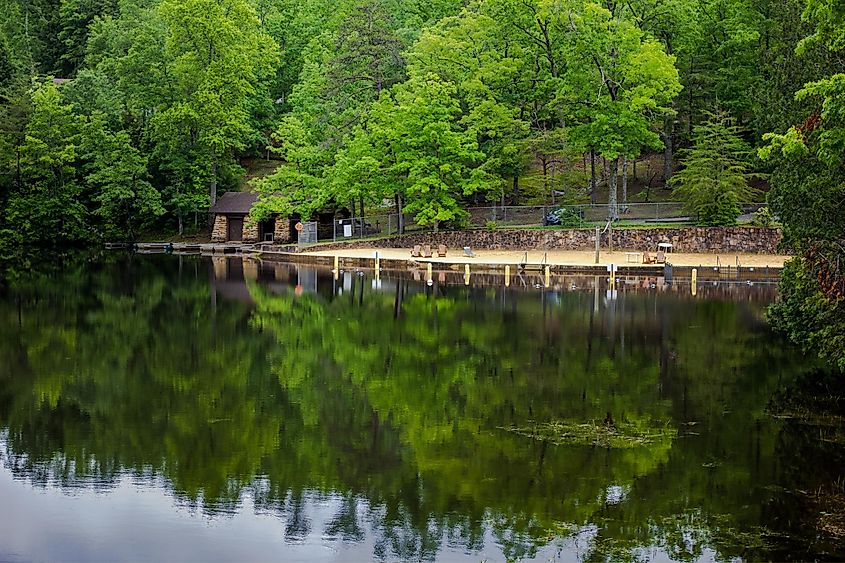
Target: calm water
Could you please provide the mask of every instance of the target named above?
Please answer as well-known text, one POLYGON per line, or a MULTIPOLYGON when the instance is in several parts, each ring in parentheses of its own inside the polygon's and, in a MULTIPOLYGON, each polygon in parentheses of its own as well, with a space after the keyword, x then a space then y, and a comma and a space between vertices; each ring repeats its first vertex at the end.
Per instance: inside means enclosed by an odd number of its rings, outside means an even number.
POLYGON ((771 285, 706 285, 692 298, 689 285, 664 286, 661 279, 631 279, 614 294, 596 277, 558 279, 553 290, 536 289, 539 278, 517 280, 505 291, 500 279, 476 277, 469 289, 455 273, 429 287, 408 275, 384 274, 380 284, 353 271, 338 276, 304 267, 185 257, 111 255, 101 260, 59 265, 46 274, 17 274, 0 288, 0 560, 444 560, 685 560, 803 558, 833 553, 803 528, 801 507, 793 492, 841 471, 842 459, 814 446, 799 426, 768 415, 771 404, 812 366, 768 330, 762 313, 776 293, 771 285), (658 438, 609 447, 551 442, 525 430, 547 423, 604 425, 654 430, 658 438))

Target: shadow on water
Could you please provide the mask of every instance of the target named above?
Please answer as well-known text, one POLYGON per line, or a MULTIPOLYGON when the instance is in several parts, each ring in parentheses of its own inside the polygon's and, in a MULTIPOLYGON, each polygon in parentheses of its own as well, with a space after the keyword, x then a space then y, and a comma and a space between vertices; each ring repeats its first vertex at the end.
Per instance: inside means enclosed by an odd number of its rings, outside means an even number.
MULTIPOLYGON (((815 506, 804 491, 843 480, 843 442, 812 439, 807 426, 786 415, 790 394, 817 368, 768 330, 763 311, 776 294, 774 285, 704 284, 693 297, 688 284, 667 285, 661 278, 622 278, 614 292, 603 277, 555 276, 547 289, 541 276, 515 278, 508 289, 500 276, 474 276, 466 288, 461 272, 435 273, 431 285, 414 273, 384 273, 378 281, 357 271, 342 272, 229 258, 111 256, 102 260, 9 278, 0 291, 0 451, 5 470, 34 488, 61 489, 84 495, 119 489, 127 479, 145 489, 166 491, 178 506, 213 518, 242 516, 248 501, 255 513, 276 515, 285 542, 345 547, 363 559, 515 558, 643 559, 660 553, 675 560, 835 557, 845 555, 833 537, 809 517, 815 506), (550 424, 649 434, 664 428, 661 439, 593 445, 532 431, 550 424)), ((90 511, 108 503, 108 493, 90 511)))

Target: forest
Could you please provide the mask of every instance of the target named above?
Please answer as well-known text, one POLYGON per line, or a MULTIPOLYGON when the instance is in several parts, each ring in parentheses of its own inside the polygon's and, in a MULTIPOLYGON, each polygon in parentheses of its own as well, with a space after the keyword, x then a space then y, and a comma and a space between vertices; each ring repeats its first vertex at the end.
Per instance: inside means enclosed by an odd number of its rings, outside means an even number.
POLYGON ((207 210, 224 190, 254 190, 262 194, 253 214, 307 214, 343 208, 355 214, 389 203, 424 226, 460 228, 471 204, 544 202, 548 193, 567 201, 607 204, 610 220, 627 199, 630 167, 649 162, 648 194, 685 201, 704 225, 730 224, 737 218, 739 202, 765 197, 785 236, 785 244, 799 256, 784 274, 783 298, 771 315, 793 338, 845 368, 845 277, 842 272, 845 241, 843 154, 845 147, 845 9, 834 0, 339 0, 0 0, 0 256, 8 257, 23 247, 62 247, 137 238, 141 232, 189 234, 207 228, 207 210))

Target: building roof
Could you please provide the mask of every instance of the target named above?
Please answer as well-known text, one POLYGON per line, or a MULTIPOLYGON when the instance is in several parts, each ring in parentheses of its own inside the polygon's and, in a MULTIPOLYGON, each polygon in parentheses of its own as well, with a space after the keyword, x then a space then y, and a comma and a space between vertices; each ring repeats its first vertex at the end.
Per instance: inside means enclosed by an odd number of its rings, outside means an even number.
POLYGON ((253 192, 224 192, 213 206, 208 211, 213 214, 248 214, 258 198, 258 194, 253 192))

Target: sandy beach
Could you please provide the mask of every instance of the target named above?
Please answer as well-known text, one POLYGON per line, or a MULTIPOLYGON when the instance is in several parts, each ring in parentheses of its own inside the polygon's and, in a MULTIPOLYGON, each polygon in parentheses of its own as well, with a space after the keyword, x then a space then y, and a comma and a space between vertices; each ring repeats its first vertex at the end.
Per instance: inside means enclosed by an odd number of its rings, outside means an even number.
MULTIPOLYGON (((535 264, 547 263, 552 266, 591 266, 596 264, 594 251, 571 251, 565 250, 533 251, 523 251, 487 250, 474 251, 475 258, 466 257, 460 249, 450 249, 445 257, 438 257, 435 251, 433 258, 411 258, 409 249, 373 248, 371 249, 350 249, 307 252, 302 254, 318 256, 335 256, 353 258, 374 258, 376 251, 382 259, 415 261, 420 263, 433 262, 439 263, 501 265, 526 263, 535 264)), ((763 267, 783 268, 784 263, 792 257, 783 255, 741 254, 669 253, 666 260, 676 266, 706 266, 710 267, 721 266, 763 267)), ((601 251, 599 264, 616 264, 622 267, 641 264, 642 257, 641 253, 618 251, 611 252, 601 251)))

